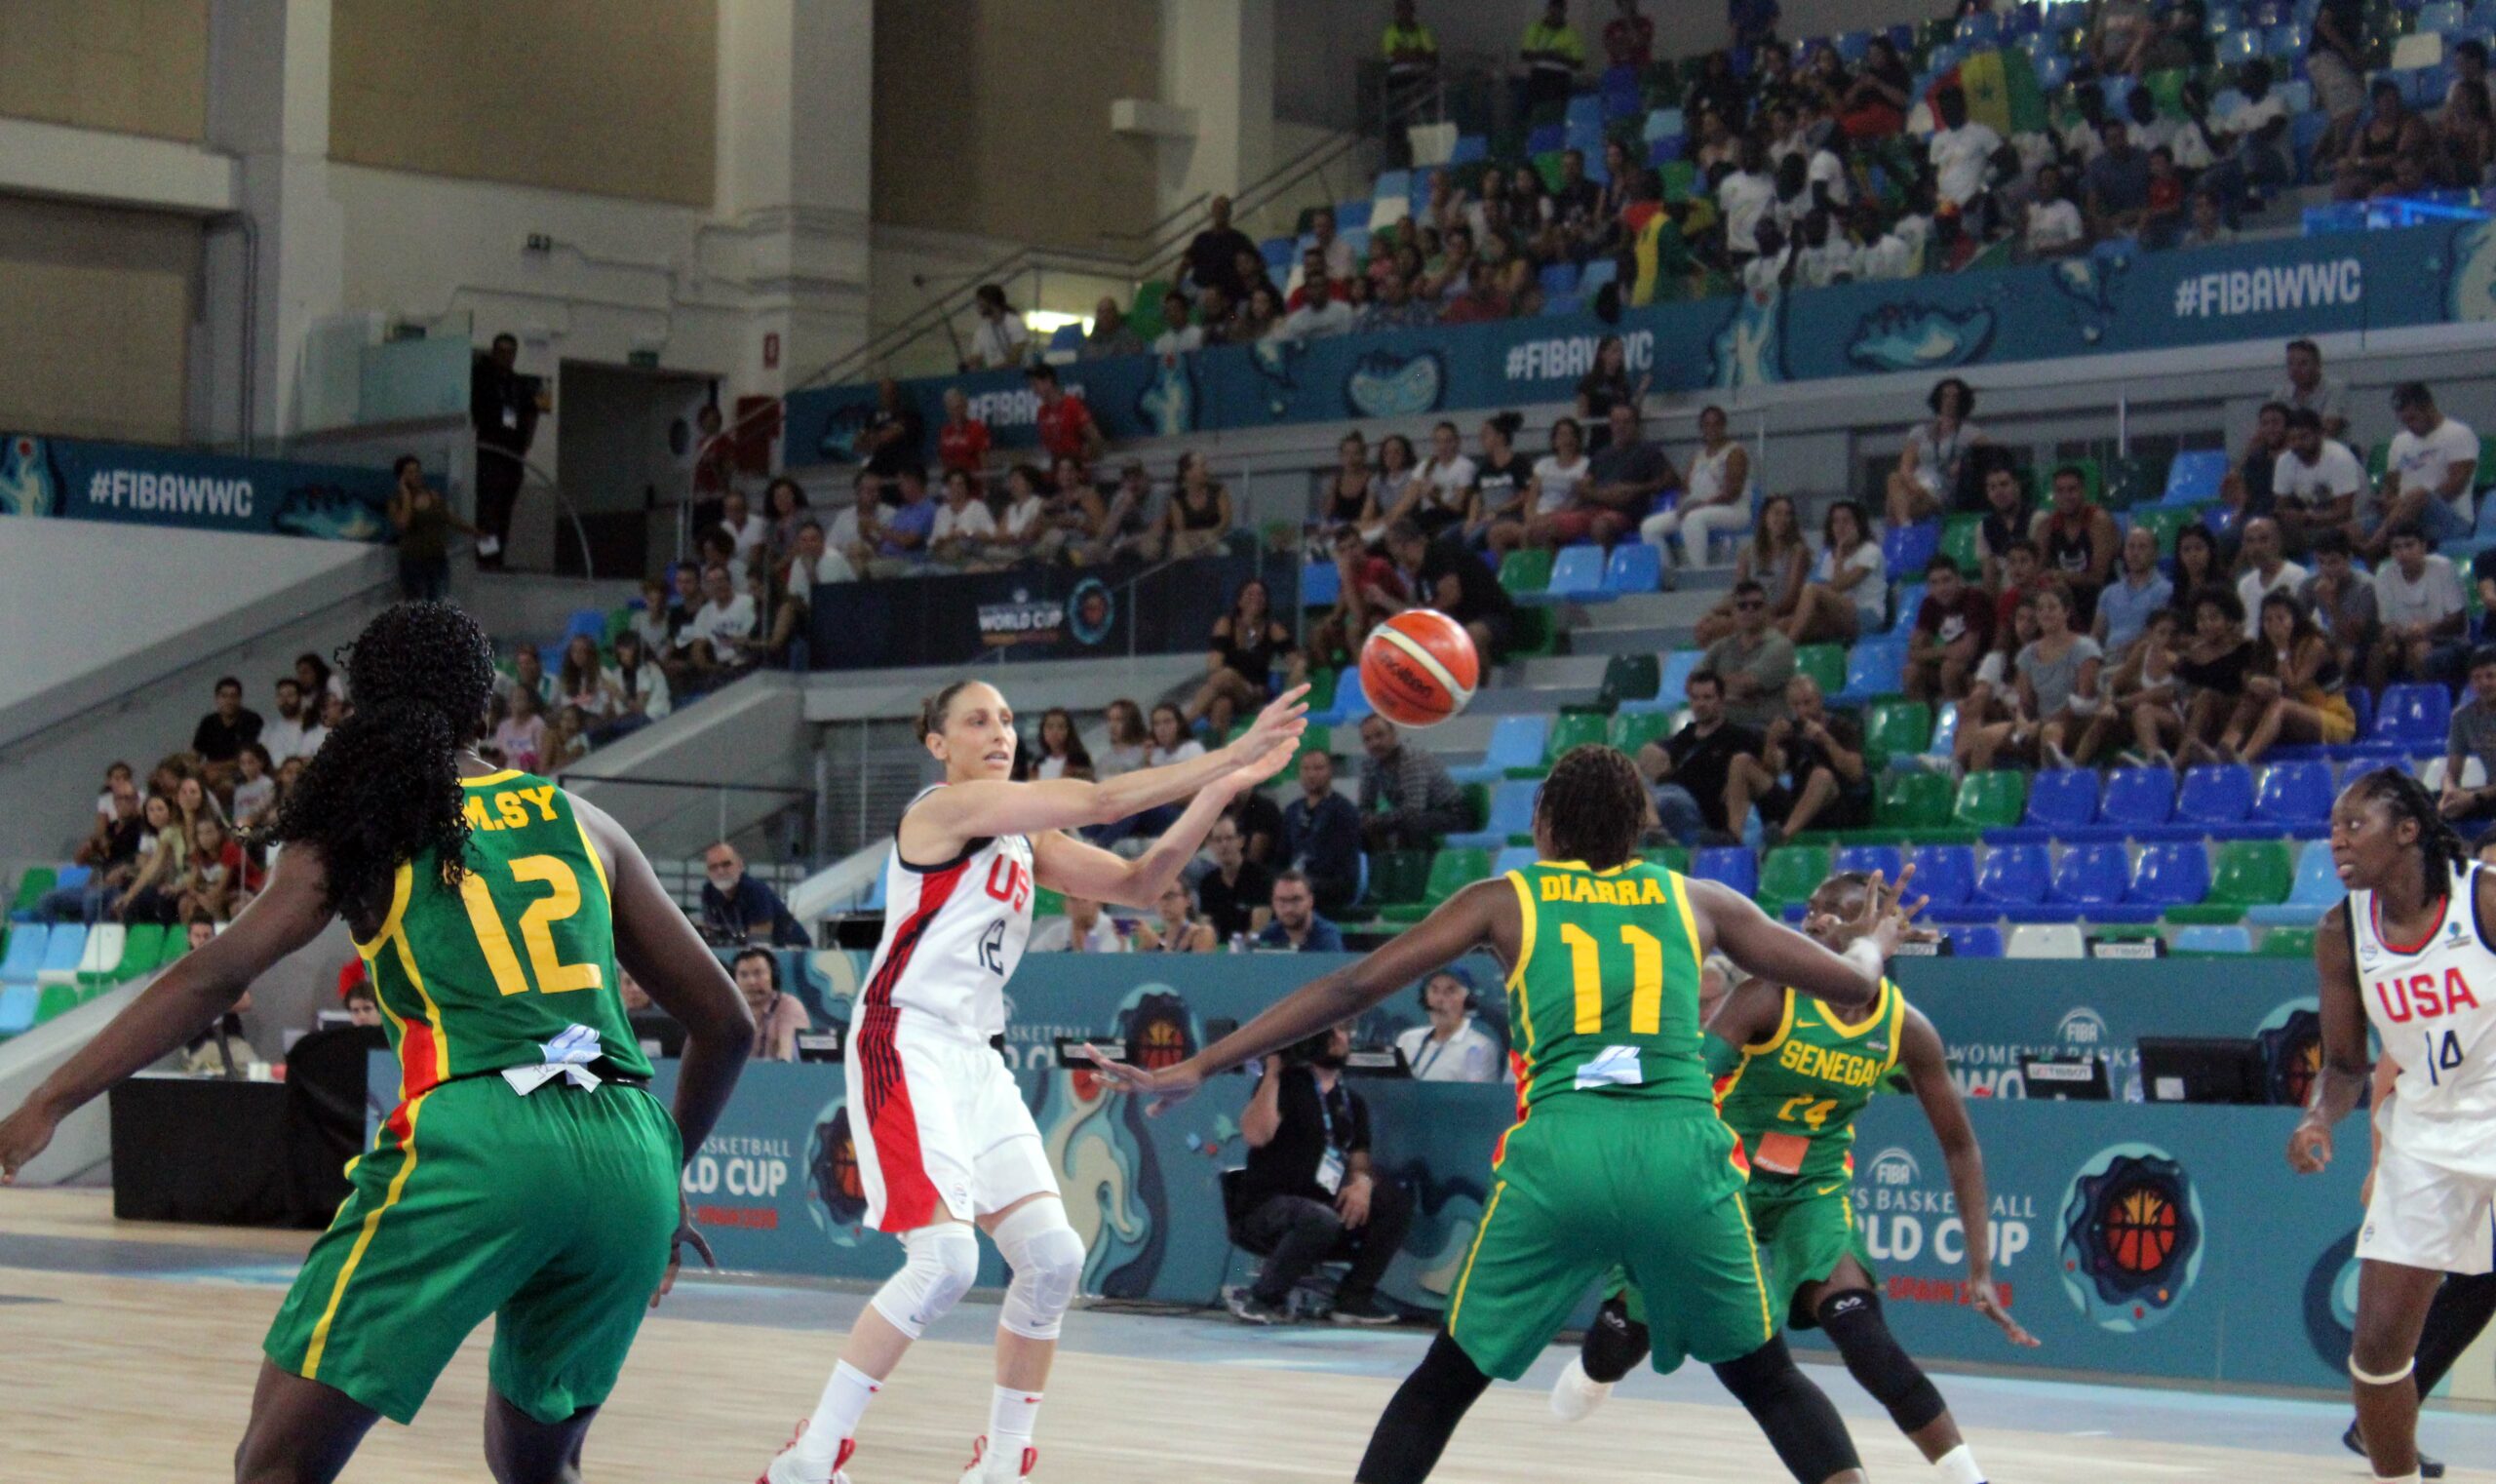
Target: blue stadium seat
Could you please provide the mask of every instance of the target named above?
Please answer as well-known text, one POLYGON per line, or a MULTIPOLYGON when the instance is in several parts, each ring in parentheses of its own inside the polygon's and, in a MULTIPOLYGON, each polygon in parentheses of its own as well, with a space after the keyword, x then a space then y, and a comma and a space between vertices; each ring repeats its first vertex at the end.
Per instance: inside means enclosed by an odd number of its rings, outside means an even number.
POLYGON ((1703 661, 1705 651, 1696 648, 1682 648, 1665 656, 1660 676, 1658 696, 1653 703, 1624 703, 1623 709, 1639 709, 1651 706, 1655 709, 1668 712, 1677 710, 1686 704, 1686 689, 1688 681, 1703 661))
POLYGON ((1758 888, 1758 865, 1756 856, 1747 846, 1705 847, 1697 851, 1694 859, 1692 875, 1699 879, 1717 881, 1747 896, 1756 896, 1758 888))
POLYGON ((1390 200, 1400 197, 1410 199, 1414 186, 1414 173, 1404 170, 1387 170, 1379 176, 1373 183, 1373 199, 1378 201, 1390 200))
POLYGON ((1899 846, 1892 845, 1849 845, 1836 851, 1832 861, 1832 872, 1882 872, 1889 880, 1895 881, 1903 865, 1903 854, 1899 846))
POLYGON ((1603 577, 1606 553, 1600 546, 1584 544, 1564 548, 1558 553, 1546 587, 1540 594, 1515 594, 1519 602, 1552 604, 1568 602, 1584 603, 1610 602, 1619 595, 1605 590, 1603 577))
POLYGON ((597 643, 603 643, 605 635, 606 615, 603 609, 590 608, 573 610, 568 617, 563 641, 567 644, 572 637, 586 637, 597 643))
POLYGON ((1339 203, 1335 209, 1339 232, 1346 234, 1364 231, 1370 226, 1372 212, 1372 198, 1365 197, 1339 203))
POLYGON ((1573 263, 1563 260, 1544 265, 1539 276, 1540 285, 1547 295, 1567 295, 1576 293, 1579 286, 1579 271, 1573 263))
POLYGON ((2033 906, 2046 898, 2049 885, 2049 869, 2047 849, 2042 845, 2014 844, 1988 847, 1971 898, 1971 904, 2009 907, 2033 906))
POLYGON ((93 872, 91 867, 72 863, 62 865, 58 868, 54 888, 62 890, 85 887, 92 878, 93 872))
POLYGON ((2329 763, 2319 761, 2276 762, 2264 770, 2256 794, 2252 811, 2254 820, 2299 832, 2326 826, 2334 796, 2334 786, 2329 763))
POLYGON ((1297 263, 1297 241, 1294 237, 1279 236, 1263 239, 1259 245, 1261 255, 1269 272, 1286 275, 1297 263))
POLYGON ((1540 769, 1549 719, 1541 714, 1503 715, 1496 721, 1482 762, 1449 769, 1458 783, 1496 783, 1505 780, 1510 769, 1540 769))
POLYGON ((2122 903, 2126 896, 2128 865, 2125 846, 2114 841, 2073 844, 2065 850, 2055 872, 2049 897, 2053 903, 2070 907, 2114 906, 2122 903))
POLYGON ((1871 31, 1849 31, 1838 35, 1832 44, 1842 59, 1851 66, 1859 63, 1868 51, 1872 36, 1871 31))
POLYGON ((54 925, 47 938, 43 959, 39 967, 39 973, 75 974, 84 952, 88 930, 83 924, 61 923, 54 925))
POLYGON ((1574 95, 1568 99, 1563 119, 1570 124, 1582 124, 1599 128, 1603 121, 1600 96, 1591 93, 1574 95))
POLYGON ((1610 257, 1599 257, 1588 262, 1580 272, 1577 289, 1581 296, 1592 296, 1600 287, 1618 282, 1618 261, 1610 257))
POLYGON ((49 929, 38 922, 18 925, 9 935, 5 955, 0 957, 0 984, 32 984, 43 964, 49 929))
POLYGON ((1333 726, 1357 723, 1374 712, 1362 687, 1357 667, 1340 677, 1332 704, 1323 712, 1312 710, 1306 719, 1310 724, 1333 726))
POLYGON ((1846 685, 1839 694, 1828 698, 1832 703, 1847 706, 1858 706, 1883 696, 1896 694, 1903 690, 1904 650, 1902 645, 1875 639, 1857 643, 1849 651, 1846 685))
MULTIPOLYGON (((859 911, 869 913, 884 911, 887 905, 886 880, 888 873, 884 865, 879 865, 875 874, 872 883, 862 899, 859 911)), ((885 860, 889 863, 889 852, 885 860)))
POLYGON ((1943 526, 1937 519, 1900 527, 1894 527, 1885 529, 1882 540, 1887 573, 1902 580, 1921 576, 1927 565, 1939 549, 1943 526))
POLYGON ((38 992, 32 984, 11 983, 0 989, 0 1040, 24 1033, 33 1026, 40 999, 38 992))
POLYGON ((1894 619, 1887 632, 1888 636, 1903 644, 1910 636, 1921 605, 1927 594, 1927 582, 1920 580, 1899 582, 1893 600, 1894 619))
POLYGON ((1977 50, 1989 48, 1999 34, 2000 19, 1990 12, 1977 12, 1963 17, 1958 22, 1955 33, 1957 42, 1977 50))
POLYGON ((2439 684, 2398 684, 2388 686, 2378 700, 2372 728, 2367 734, 2372 740, 2422 751, 2438 750, 2447 742, 2451 709, 2449 693, 2439 684))
POLYGON ((1545 299, 1540 312, 1540 317, 1550 318, 1573 316, 1581 312, 1582 303, 1576 293, 1549 294, 1545 299))
POLYGON ((1970 900, 1974 890, 1975 867, 1973 848, 1966 845, 1914 846, 1908 853, 1908 862, 1916 869, 1909 892, 1927 898, 1930 908, 1961 907, 1970 900))
POLYGON ((2309 840, 2302 849, 2288 899, 2278 906, 2258 905, 2246 909, 2245 921, 2261 926, 2306 926, 2318 921, 2323 913, 2347 897, 2347 888, 2340 882, 2326 840, 2309 840))
POLYGON ((2209 872, 2207 851, 2200 840, 2157 842, 2144 846, 2134 871, 2129 896, 2131 902, 2164 907, 2198 904, 2208 893, 2209 872))
POLYGON ((2073 66, 2071 57, 2058 52, 2048 52, 2036 59, 2033 69, 2041 91, 2050 94, 2066 86, 2069 81, 2073 66))
POLYGON ((2163 503, 2169 505, 2191 505, 2218 499, 2220 488, 2228 469, 2229 454, 2223 449, 2190 451, 2177 454, 2170 465, 2163 503))
POLYGON ((2005 950, 2000 927, 1987 923, 1949 926, 1945 931, 1957 957, 2002 957, 2005 950))
POLYGON ((1503 846, 1495 857, 1492 870, 1495 877, 1503 877, 1509 872, 1527 869, 1533 864, 1538 854, 1532 846, 1503 846))
POLYGON ((1302 605, 1308 607, 1332 607, 1341 596, 1341 570, 1331 562, 1311 562, 1304 566, 1299 588, 1302 605))
POLYGON ((2171 815, 2175 783, 2173 775, 2163 767, 2118 768, 2107 776, 2099 816, 2104 825, 2127 828, 2153 827, 2164 824, 2171 815))
POLYGON ((2417 11, 2414 30, 2419 33, 2453 34, 2465 28, 2465 8, 2455 0, 2434 0, 2417 11))
POLYGON ((2251 812, 2255 791, 2250 769, 2241 764, 2188 767, 2175 801, 2174 818, 2183 823, 2223 826, 2242 823, 2251 812))
POLYGON ((1564 148, 1567 141, 1567 132, 1564 125, 1540 125, 1531 129, 1527 137, 1526 145, 1529 155, 1551 153, 1564 148))
POLYGON ((1482 831, 1452 834, 1446 837, 1447 846, 1455 848, 1503 849, 1510 843, 1511 837, 1530 835, 1533 828, 1534 800, 1540 783, 1535 780, 1509 780, 1496 784, 1492 789, 1488 823, 1482 831))
POLYGON ((1614 549, 1605 565, 1603 586, 1607 592, 1623 596, 1636 596, 1657 593, 1661 587, 1660 550, 1645 541, 1624 541, 1614 549))
POLYGON ((2083 829, 2095 822, 2099 805, 2098 774, 2087 768, 2041 769, 2030 780, 2024 824, 2031 830, 2054 834, 2066 834, 2083 829))
POLYGON ((2241 924, 2195 924, 2179 928, 2170 940, 2170 946, 2176 951, 2194 953, 2251 954, 2253 945, 2248 929, 2241 924))

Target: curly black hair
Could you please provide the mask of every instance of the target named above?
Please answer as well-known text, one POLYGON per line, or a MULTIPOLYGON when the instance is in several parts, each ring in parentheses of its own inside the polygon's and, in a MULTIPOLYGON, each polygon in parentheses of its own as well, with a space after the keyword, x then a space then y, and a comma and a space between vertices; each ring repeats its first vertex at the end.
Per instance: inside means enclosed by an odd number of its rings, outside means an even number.
POLYGON ((2418 778, 2402 768, 2387 766, 2373 770, 2357 779, 2350 787, 2360 799, 2383 803, 2395 824, 2404 817, 2417 823, 2425 889, 2430 898, 2441 893, 2453 874, 2466 868, 2470 861, 2470 850, 2449 821, 2442 816, 2435 797, 2418 778))
POLYGON ((449 603, 420 602, 396 604, 369 623, 343 659, 355 708, 309 762, 297 785, 287 796, 268 834, 277 841, 315 844, 326 870, 328 906, 342 915, 375 920, 387 915, 397 868, 431 847, 439 857, 441 885, 456 889, 469 837, 457 762, 459 749, 482 734, 494 680, 491 646, 474 620, 449 603))
POLYGON ((1649 811, 1649 797, 1635 763, 1623 753, 1607 745, 1590 743, 1576 746, 1560 758, 1537 792, 1535 813, 1548 829, 1550 846, 1557 859, 1580 861, 1596 870, 1607 869, 1632 859, 1649 811))

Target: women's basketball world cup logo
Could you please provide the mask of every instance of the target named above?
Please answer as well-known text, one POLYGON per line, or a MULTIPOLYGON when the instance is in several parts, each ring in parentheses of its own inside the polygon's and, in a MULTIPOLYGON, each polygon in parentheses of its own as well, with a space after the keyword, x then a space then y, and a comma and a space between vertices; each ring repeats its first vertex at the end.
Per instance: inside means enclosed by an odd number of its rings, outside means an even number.
POLYGON ((2203 1258, 2204 1218, 2198 1195, 2182 1166, 2161 1148, 2131 1142, 2109 1147, 2087 1160, 2069 1187, 2061 1211, 2059 1253, 2063 1285, 2082 1314, 2113 1333, 2139 1333, 2164 1322, 2196 1282, 2203 1258))
POLYGON ((837 1100, 827 1105, 816 1120, 807 1148, 808 1210, 817 1226, 837 1246, 858 1246, 867 1206, 855 1145, 844 1103, 837 1100))

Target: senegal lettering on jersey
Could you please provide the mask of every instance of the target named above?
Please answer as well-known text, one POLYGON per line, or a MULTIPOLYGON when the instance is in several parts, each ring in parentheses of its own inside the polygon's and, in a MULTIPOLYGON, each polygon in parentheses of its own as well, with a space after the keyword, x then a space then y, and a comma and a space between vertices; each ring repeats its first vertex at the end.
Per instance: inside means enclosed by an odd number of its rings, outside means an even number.
POLYGON ((1518 962, 1508 979, 1510 1037, 1522 1110, 1552 1094, 1580 1090, 1707 1101, 1712 1089, 1700 1053, 1698 937, 1683 877, 1639 861, 1598 872, 1577 862, 1540 862, 1507 875, 1520 899, 1522 930, 1518 962))
POLYGON ((401 1063, 401 1104, 453 1078, 556 1059, 547 1044, 568 1036, 567 1048, 594 1032, 606 1064, 624 1074, 646 1077, 651 1073, 621 1002, 613 955, 612 904, 604 869, 566 793, 547 779, 510 770, 463 780, 471 838, 458 889, 441 887, 438 853, 428 849, 399 867, 387 918, 371 941, 358 943, 401 1063))
POLYGON ((1720 1115, 1742 1139, 1757 1182, 1782 1177, 1805 1182, 1838 1180, 1850 1174, 1854 1118, 1897 1065, 1906 1002, 1894 985, 1885 979, 1878 999, 1859 1022, 1847 1023, 1824 1002, 1787 988, 1780 1026, 1767 1041, 1741 1047, 1742 1061, 1733 1073, 1720 1099, 1720 1115))

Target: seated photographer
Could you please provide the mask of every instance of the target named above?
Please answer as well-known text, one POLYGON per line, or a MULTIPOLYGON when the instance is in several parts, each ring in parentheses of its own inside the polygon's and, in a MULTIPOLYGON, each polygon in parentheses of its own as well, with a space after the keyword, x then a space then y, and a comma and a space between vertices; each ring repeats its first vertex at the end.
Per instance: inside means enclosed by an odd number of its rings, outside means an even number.
POLYGON ((1229 1299, 1231 1314, 1251 1324, 1287 1323, 1289 1295, 1301 1277, 1329 1258, 1350 1258, 1353 1266, 1337 1290, 1331 1318, 1338 1324, 1391 1324, 1395 1316, 1377 1303, 1375 1288, 1400 1246, 1412 1214, 1410 1197, 1394 1183, 1374 1178, 1370 1160, 1371 1133, 1365 1102, 1341 1079, 1350 1044, 1348 1026, 1340 1025, 1267 1059, 1263 1075, 1239 1120, 1250 1152, 1240 1183, 1237 1228, 1242 1243, 1266 1250, 1267 1260, 1257 1283, 1229 1299))
POLYGON ((1474 989, 1462 968, 1450 967, 1428 976, 1419 996, 1429 1016, 1428 1023, 1401 1033, 1395 1041, 1414 1078, 1421 1080, 1481 1082, 1501 1081, 1505 1071, 1504 1048, 1473 1020, 1474 989))

